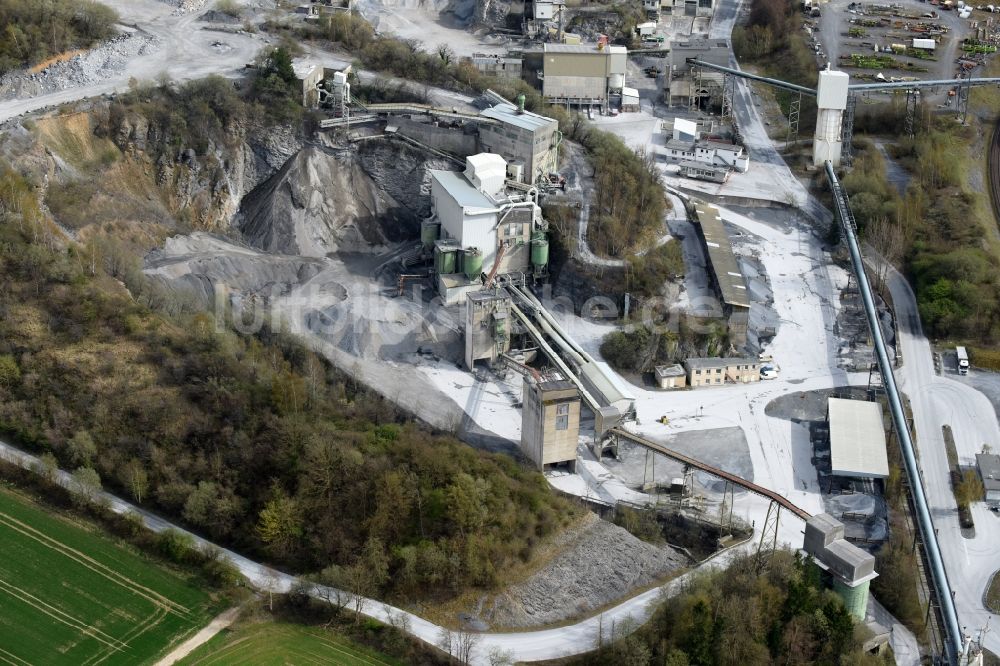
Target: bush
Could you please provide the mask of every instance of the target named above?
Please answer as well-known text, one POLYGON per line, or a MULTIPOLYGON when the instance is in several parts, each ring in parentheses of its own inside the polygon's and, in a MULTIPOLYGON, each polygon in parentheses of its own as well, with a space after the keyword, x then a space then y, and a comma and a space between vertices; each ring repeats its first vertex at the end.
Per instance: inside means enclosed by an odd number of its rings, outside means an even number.
POLYGON ((33 0, 0 0, 0 25, 5 27, 0 33, 0 76, 15 68, 37 64, 53 56, 69 51, 88 48, 114 35, 118 16, 116 12, 103 4, 90 0, 48 0, 44 3, 33 0))
POLYGON ((158 551, 165 557, 173 562, 180 564, 189 563, 197 554, 194 539, 188 534, 184 533, 172 528, 168 528, 159 534, 156 541, 158 551))

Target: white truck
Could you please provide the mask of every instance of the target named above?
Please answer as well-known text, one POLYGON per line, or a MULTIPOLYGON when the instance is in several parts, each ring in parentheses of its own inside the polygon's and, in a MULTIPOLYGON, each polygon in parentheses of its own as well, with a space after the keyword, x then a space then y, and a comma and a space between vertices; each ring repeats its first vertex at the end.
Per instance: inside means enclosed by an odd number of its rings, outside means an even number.
POLYGON ((961 375, 967 375, 969 370, 969 361, 967 352, 965 346, 958 346, 956 349, 958 372, 961 375))

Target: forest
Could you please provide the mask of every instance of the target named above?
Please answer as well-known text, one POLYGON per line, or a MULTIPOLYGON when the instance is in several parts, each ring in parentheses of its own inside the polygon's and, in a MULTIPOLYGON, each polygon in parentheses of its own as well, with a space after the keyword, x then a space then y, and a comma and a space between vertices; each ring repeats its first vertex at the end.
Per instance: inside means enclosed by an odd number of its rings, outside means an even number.
POLYGON ((932 121, 932 126, 914 138, 902 138, 891 148, 893 157, 912 174, 912 181, 902 194, 887 182, 885 161, 872 144, 859 153, 852 171, 843 181, 863 237, 891 261, 901 265, 913 284, 923 324, 931 336, 991 344, 1000 339, 1000 280, 997 276, 998 263, 980 218, 988 208, 983 194, 971 190, 967 183, 965 158, 949 147, 969 140, 970 129, 958 126, 945 117, 932 121))
POLYGON ((763 666, 779 663, 793 666, 817 664, 841 664, 853 666, 873 666, 893 663, 889 656, 879 657, 868 654, 862 647, 866 631, 851 618, 839 597, 822 585, 818 567, 787 551, 777 551, 761 575, 753 555, 740 556, 727 569, 703 573, 685 584, 678 594, 658 607, 649 622, 629 634, 634 625, 606 628, 618 639, 598 645, 596 651, 571 661, 576 666, 648 665, 687 666, 763 666))
POLYGON ((113 36, 116 32, 114 26, 118 19, 116 12, 104 5, 92 0, 0 0, 0 76, 12 70, 41 63, 51 57, 71 51, 88 48, 113 36))
POLYGON ((241 337, 201 313, 167 307, 171 298, 143 279, 136 259, 106 236, 95 235, 78 243, 68 243, 39 208, 37 186, 9 167, 0 167, 0 430, 6 438, 71 471, 86 484, 105 487, 183 523, 217 541, 298 572, 316 572, 351 589, 403 601, 444 597, 471 587, 495 588, 518 566, 530 560, 544 539, 574 521, 582 509, 553 495, 542 476, 507 456, 477 452, 448 435, 428 430, 281 333, 267 328, 255 337, 241 337))

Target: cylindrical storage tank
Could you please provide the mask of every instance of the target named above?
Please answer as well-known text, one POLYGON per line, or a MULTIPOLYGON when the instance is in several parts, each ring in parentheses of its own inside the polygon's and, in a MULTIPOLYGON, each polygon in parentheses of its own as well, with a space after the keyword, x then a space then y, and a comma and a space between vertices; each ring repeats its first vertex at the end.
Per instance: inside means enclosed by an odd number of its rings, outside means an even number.
POLYGON ((523 114, 525 111, 526 97, 523 93, 517 96, 517 105, 518 113, 523 114))
POLYGON ((456 252, 453 250, 437 250, 435 257, 435 269, 438 274, 446 275, 455 273, 456 252))
POLYGON ((468 279, 473 280, 477 278, 481 275, 483 266, 483 256, 481 251, 477 248, 470 248, 465 251, 463 259, 463 271, 468 279))
POLYGON ((833 587, 838 596, 843 600, 846 609, 856 620, 863 621, 866 615, 869 592, 869 581, 865 581, 854 587, 850 587, 835 576, 833 580, 833 587))
POLYGON ((421 241, 425 249, 431 249, 433 246, 435 241, 439 239, 440 224, 436 222, 423 221, 421 228, 421 241))
POLYGON ((612 90, 620 90, 624 87, 625 79, 625 73, 612 73, 609 78, 609 88, 612 90))
POLYGON ((538 267, 546 266, 548 262, 549 251, 548 242, 543 232, 537 232, 532 236, 531 247, 531 262, 533 266, 538 267))

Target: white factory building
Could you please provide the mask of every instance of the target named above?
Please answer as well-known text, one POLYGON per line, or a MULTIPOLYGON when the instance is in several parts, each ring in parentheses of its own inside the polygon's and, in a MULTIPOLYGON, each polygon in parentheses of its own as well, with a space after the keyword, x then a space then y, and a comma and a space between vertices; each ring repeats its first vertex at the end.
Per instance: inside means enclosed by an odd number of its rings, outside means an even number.
POLYGON ((424 223, 422 234, 426 245, 432 245, 438 293, 449 304, 464 303, 468 293, 482 288, 484 276, 542 270, 547 262, 547 243, 543 233, 546 227, 535 199, 521 190, 508 190, 508 164, 500 155, 481 153, 467 157, 465 172, 430 170, 433 217, 424 223))
POLYGON ((749 168, 749 157, 742 146, 732 143, 698 139, 697 123, 678 118, 674 120, 672 137, 665 143, 664 156, 668 159, 680 162, 696 162, 718 167, 727 167, 744 174, 749 168))

